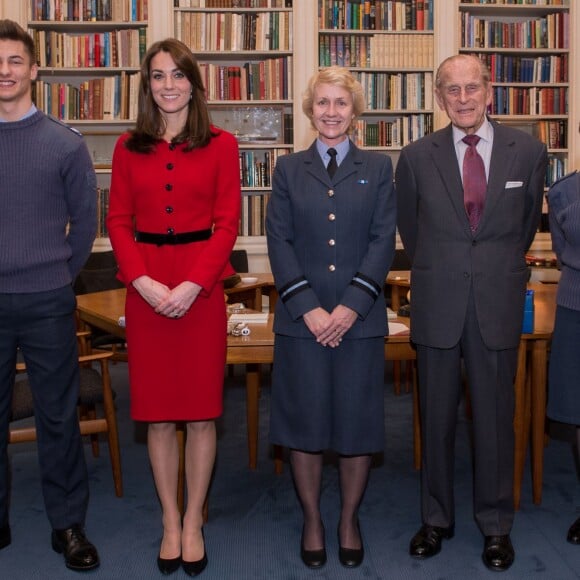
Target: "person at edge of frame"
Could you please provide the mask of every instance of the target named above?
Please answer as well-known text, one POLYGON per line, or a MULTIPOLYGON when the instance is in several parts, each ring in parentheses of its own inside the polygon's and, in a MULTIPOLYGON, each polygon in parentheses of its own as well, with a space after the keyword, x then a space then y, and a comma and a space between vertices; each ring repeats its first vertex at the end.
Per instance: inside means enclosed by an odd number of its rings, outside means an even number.
POLYGON ((89 498, 88 476, 78 419, 79 373, 73 283, 90 254, 96 231, 96 177, 86 144, 78 132, 38 110, 32 102, 32 84, 38 72, 33 39, 16 22, 0 19, 0 447, 0 549, 8 546, 12 539, 8 513, 9 491, 9 470, 7 448, 12 396, 18 349, 24 360, 33 397, 41 482, 46 512, 52 528, 51 543, 56 552, 63 553, 66 566, 75 571, 94 569, 101 563, 96 548, 86 537, 84 528, 89 498))

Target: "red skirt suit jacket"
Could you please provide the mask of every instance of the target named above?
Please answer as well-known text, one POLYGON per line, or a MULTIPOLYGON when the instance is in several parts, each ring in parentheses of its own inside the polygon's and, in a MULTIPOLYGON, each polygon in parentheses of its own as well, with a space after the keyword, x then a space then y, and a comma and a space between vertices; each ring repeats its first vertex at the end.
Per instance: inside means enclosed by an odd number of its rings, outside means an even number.
POLYGON ((217 134, 206 147, 187 152, 183 146, 160 142, 152 154, 133 153, 124 146, 129 134, 120 136, 114 151, 107 227, 119 268, 119 278, 127 285, 126 324, 131 390, 131 415, 136 420, 152 421, 205 419, 219 416, 222 411, 223 371, 226 353, 226 314, 221 279, 233 273, 229 259, 237 234, 241 199, 237 142, 231 134, 216 129, 217 134), (203 289, 186 315, 178 320, 156 314, 130 283, 141 275, 147 275, 171 288, 186 280, 199 284, 203 289), (158 245, 135 242, 135 231, 160 234, 189 232, 211 228, 214 232, 209 240, 177 245, 158 245))

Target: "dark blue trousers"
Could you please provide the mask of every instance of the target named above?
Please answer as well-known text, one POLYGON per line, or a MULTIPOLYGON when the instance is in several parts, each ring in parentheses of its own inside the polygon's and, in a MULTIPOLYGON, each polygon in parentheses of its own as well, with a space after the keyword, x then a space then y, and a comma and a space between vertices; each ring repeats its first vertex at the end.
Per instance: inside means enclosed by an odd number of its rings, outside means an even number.
POLYGON ((38 293, 0 294, 0 527, 8 524, 9 482, 9 466, 7 449, 10 413, 17 349, 20 350, 26 364, 29 381, 34 401, 38 453, 45 506, 50 523, 54 529, 65 529, 76 523, 84 524, 88 501, 88 477, 77 414, 79 383, 78 356, 74 313, 76 300, 71 286, 38 293))

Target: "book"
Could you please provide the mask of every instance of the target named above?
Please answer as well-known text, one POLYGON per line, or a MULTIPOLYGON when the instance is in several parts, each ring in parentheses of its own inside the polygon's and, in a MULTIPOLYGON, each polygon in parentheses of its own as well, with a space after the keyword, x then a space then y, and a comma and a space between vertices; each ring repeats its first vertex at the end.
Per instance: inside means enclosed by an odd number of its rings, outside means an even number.
POLYGON ((408 326, 403 323, 391 321, 393 320, 388 320, 389 336, 402 335, 409 334, 410 330, 408 326))
POLYGON ((242 312, 236 313, 232 313, 229 318, 228 321, 233 324, 233 323, 260 324, 267 323, 269 315, 268 312, 242 312))

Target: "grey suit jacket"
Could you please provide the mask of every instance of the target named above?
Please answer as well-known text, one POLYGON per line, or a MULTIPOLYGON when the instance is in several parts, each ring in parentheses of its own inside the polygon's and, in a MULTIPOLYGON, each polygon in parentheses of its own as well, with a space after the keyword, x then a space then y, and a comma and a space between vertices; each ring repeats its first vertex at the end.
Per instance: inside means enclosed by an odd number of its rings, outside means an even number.
POLYGON ((276 286, 280 295, 276 308, 274 329, 276 333, 297 337, 313 337, 302 319, 303 314, 319 306, 330 312, 340 303, 358 312, 358 318, 345 339, 387 335, 386 311, 383 295, 384 281, 394 255, 396 220, 396 201, 393 183, 393 172, 390 158, 384 155, 360 150, 352 142, 348 153, 331 181, 314 144, 307 150, 278 158, 273 178, 273 190, 267 209, 266 226, 269 258, 276 286))
POLYGON ((525 254, 534 237, 540 216, 547 159, 546 146, 522 131, 493 122, 494 137, 485 207, 477 231, 471 232, 463 201, 463 189, 450 125, 403 148, 396 172, 396 183, 398 206, 398 227, 406 251, 412 263, 411 292, 412 340, 418 344, 441 348, 449 348, 457 344, 463 330, 469 294, 473 291, 478 321, 483 339, 490 349, 516 348, 520 338, 527 275, 525 254))

